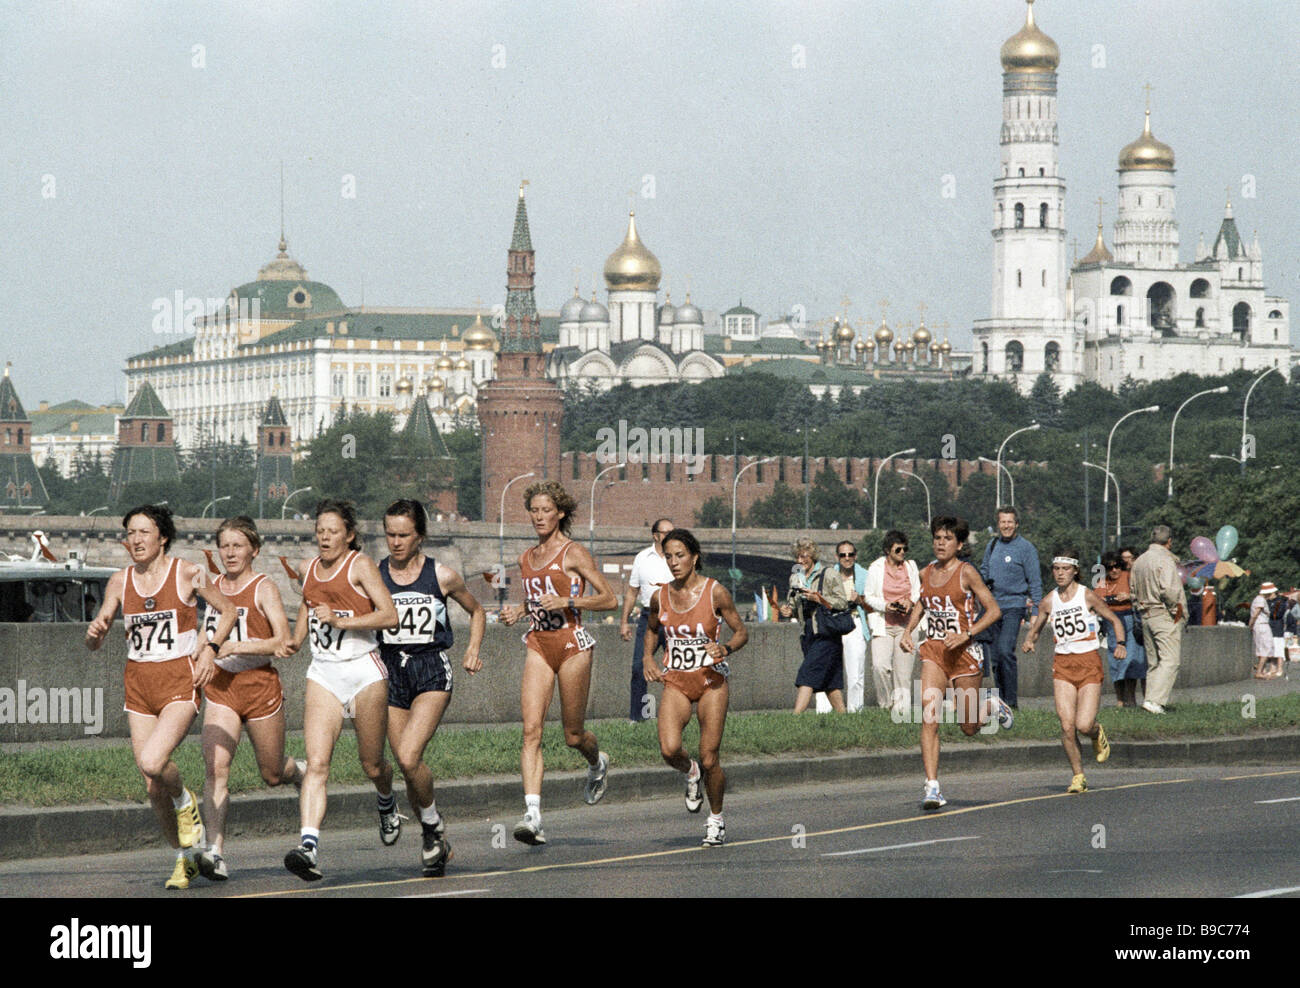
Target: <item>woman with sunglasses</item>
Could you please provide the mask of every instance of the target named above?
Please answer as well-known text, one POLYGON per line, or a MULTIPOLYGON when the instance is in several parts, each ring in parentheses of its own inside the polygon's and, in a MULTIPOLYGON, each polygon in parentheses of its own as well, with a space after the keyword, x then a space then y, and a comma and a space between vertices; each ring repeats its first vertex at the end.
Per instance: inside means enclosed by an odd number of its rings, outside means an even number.
POLYGON ((836 555, 839 566, 838 575, 843 583, 845 595, 854 615, 854 628, 842 637, 846 708, 848 712, 860 712, 864 703, 866 658, 871 634, 867 621, 867 613, 870 609, 863 595, 868 571, 857 563, 857 551, 853 542, 845 539, 836 546, 836 555))
POLYGON ((902 639, 912 607, 920 599, 921 585, 917 563, 907 558, 908 538, 902 531, 890 530, 883 537, 883 554, 868 567, 863 593, 868 609, 873 678, 877 703, 882 708, 891 708, 905 711, 911 707, 911 686, 916 653, 901 648, 902 639))
POLYGON ((1124 641, 1120 643, 1112 637, 1109 645, 1108 672, 1116 693, 1118 707, 1137 706, 1136 692, 1139 680, 1144 680, 1146 675, 1146 657, 1140 634, 1135 631, 1129 570, 1119 551, 1104 553, 1102 560, 1106 575, 1102 584, 1097 587, 1097 593, 1121 621, 1124 631, 1124 641), (1116 655, 1118 644, 1124 645, 1125 653, 1122 658, 1116 655))

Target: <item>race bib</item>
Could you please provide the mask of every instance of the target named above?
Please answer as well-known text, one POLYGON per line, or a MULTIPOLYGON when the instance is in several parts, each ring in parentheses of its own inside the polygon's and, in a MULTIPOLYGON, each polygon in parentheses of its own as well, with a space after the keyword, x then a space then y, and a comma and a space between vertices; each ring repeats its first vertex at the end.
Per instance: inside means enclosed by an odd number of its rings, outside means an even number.
POLYGON ((134 659, 164 659, 173 657, 176 653, 177 642, 180 636, 178 615, 175 609, 130 615, 125 628, 129 646, 130 657, 134 659))
MULTIPOLYGON (((239 642, 248 640, 247 627, 247 617, 248 609, 240 606, 237 610, 237 620, 229 635, 227 641, 239 642)), ((205 612, 203 631, 210 640, 215 634, 219 623, 220 613, 215 608, 209 607, 205 612)))
POLYGON ((701 668, 713 664, 713 658, 707 654, 706 647, 713 642, 707 638, 669 638, 667 642, 665 664, 667 669, 685 671, 701 668))
POLYGON ((954 609, 926 609, 927 639, 932 640, 944 640, 950 635, 961 633, 958 612, 954 609))
MULTIPOLYGON (((313 652, 320 653, 332 653, 336 655, 341 655, 347 631, 322 622, 317 617, 313 608, 309 616, 309 633, 313 652)), ((333 614, 337 617, 352 617, 353 611, 334 610, 333 614)))
POLYGON ((1093 630, 1091 623, 1078 607, 1060 610, 1053 610, 1051 617, 1051 622, 1054 634, 1058 642, 1065 642, 1087 638, 1093 630))
POLYGON ((390 644, 423 644, 432 643, 439 628, 446 624, 446 608, 442 601, 432 594, 399 594, 392 597, 400 618, 397 626, 383 630, 383 641, 390 644))
POLYGON ((565 615, 563 610, 549 611, 543 608, 537 601, 530 598, 525 600, 525 607, 533 631, 554 631, 563 628, 565 624, 565 615))

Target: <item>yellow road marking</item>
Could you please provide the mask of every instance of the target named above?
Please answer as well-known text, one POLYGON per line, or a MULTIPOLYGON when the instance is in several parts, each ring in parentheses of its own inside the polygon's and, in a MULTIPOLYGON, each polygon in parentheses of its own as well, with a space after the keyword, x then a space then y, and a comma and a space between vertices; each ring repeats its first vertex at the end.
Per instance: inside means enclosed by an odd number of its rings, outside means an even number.
MULTIPOLYGON (((598 859, 528 866, 519 868, 477 872, 454 876, 456 880, 493 878, 516 874, 589 867, 695 853, 707 853, 708 849, 694 846, 685 848, 630 854, 598 859)), ((1053 793, 1037 796, 1025 797, 951 810, 936 814, 903 818, 806 833, 804 839, 858 832, 892 826, 941 820, 970 813, 1045 800, 1066 798, 1073 794, 1053 793)), ((233 898, 254 898, 293 895, 316 890, 332 892, 369 888, 379 888, 431 882, 427 877, 403 879, 287 889, 268 892, 247 893, 233 898)), ((1193 782, 1191 778, 1134 783, 1088 790, 1093 793, 1193 782)), ((783 834, 778 836, 728 842, 727 847, 739 847, 789 841, 793 834, 783 834)))
POLYGON ((1284 771, 1227 777, 1223 777, 1220 781, 1232 781, 1246 779, 1260 778, 1289 775, 1300 774, 1300 770, 1288 770, 1284 771))

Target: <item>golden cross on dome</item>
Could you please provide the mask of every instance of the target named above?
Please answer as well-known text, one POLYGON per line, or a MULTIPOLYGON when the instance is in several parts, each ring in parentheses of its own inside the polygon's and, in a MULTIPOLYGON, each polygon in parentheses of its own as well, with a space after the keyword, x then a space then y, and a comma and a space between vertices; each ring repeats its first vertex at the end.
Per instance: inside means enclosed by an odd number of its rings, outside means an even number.
POLYGON ((920 317, 920 322, 924 324, 925 318, 925 314, 927 307, 926 303, 923 301, 918 303, 918 309, 920 317))
POLYGON ((1105 200, 1099 196, 1096 201, 1098 208, 1098 223, 1099 229, 1103 224, 1103 212, 1102 208, 1105 204, 1105 200))
POLYGON ((887 310, 890 301, 886 298, 882 298, 877 302, 881 310, 881 315, 882 321, 886 320, 887 310))
POLYGON ((1146 95, 1146 111, 1150 113, 1150 100, 1151 96, 1152 86, 1149 82, 1142 87, 1145 91, 1146 95))

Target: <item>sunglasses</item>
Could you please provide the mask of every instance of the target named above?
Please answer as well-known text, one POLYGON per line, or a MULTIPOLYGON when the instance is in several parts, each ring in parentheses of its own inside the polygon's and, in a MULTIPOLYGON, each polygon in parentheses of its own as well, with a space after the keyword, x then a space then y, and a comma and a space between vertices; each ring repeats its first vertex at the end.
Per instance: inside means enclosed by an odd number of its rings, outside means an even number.
POLYGON ((890 550, 890 554, 904 554, 907 550, 905 546, 895 546, 890 550))
POLYGON ((838 553, 839 558, 852 558, 856 557, 856 552, 848 552, 844 553, 838 553))

